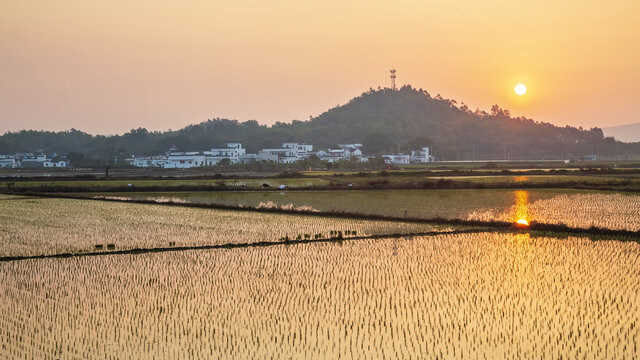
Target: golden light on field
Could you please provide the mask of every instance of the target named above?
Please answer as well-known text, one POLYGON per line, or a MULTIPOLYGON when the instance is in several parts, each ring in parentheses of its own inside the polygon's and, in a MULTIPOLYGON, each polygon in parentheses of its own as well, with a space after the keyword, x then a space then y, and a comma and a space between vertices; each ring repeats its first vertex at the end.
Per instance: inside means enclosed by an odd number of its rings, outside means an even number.
MULTIPOLYGON (((123 194, 92 195, 94 200, 26 197, 0 194, 0 257, 33 254, 32 259, 0 260, 0 359, 205 358, 428 358, 450 359, 481 358, 637 358, 640 335, 640 275, 637 271, 640 247, 633 236, 598 237, 598 241, 566 232, 562 237, 494 229, 471 230, 419 223, 216 209, 164 206, 188 202, 177 194, 163 193, 155 197, 156 205, 101 200, 128 200, 123 194), (159 247, 158 252, 84 256, 109 240, 118 250, 159 247), (166 246, 227 245, 183 251, 167 251, 166 246), (40 259, 37 254, 56 254, 70 252, 73 257, 40 259), (318 242, 298 242, 320 234, 318 242), (348 236, 326 239, 337 231, 348 236)), ((475 193, 474 203, 482 208, 486 221, 503 220, 523 225, 535 221, 583 226, 594 224, 612 229, 640 229, 640 195, 564 192, 552 197, 537 190, 489 191, 491 196, 506 195, 500 203, 488 203, 482 193, 475 193)), ((276 204, 260 196, 257 208, 306 211, 323 208, 314 204, 276 204)), ((461 207, 460 202, 449 199, 449 206, 461 207)))
POLYGON ((525 84, 520 83, 515 86, 514 90, 517 95, 521 96, 527 93, 527 88, 525 84))
POLYGON ((529 193, 526 191, 516 191, 515 194, 516 201, 515 208, 515 220, 516 224, 520 225, 529 226, 528 217, 528 213, 529 193))
POLYGON ((367 358, 462 359, 485 358, 637 358, 640 275, 636 272, 640 248, 635 242, 598 241, 572 236, 562 239, 522 234, 486 233, 416 237, 409 241, 391 238, 289 246, 250 247, 231 250, 182 251, 122 256, 118 255, 7 262, 0 262, 0 359, 204 358, 282 358, 305 359, 362 357, 367 358), (396 240, 403 243, 397 257, 388 257, 388 250, 396 240))

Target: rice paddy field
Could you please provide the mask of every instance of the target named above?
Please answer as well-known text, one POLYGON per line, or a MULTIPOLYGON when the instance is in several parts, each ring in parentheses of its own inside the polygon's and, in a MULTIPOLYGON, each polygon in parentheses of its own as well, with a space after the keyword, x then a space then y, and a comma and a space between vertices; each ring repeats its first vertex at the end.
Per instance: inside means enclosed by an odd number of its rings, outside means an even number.
MULTIPOLYGON (((596 240, 564 233, 561 238, 525 230, 501 231, 484 228, 463 228, 428 224, 200 208, 171 205, 0 195, 0 257, 73 253, 63 258, 0 259, 0 359, 339 359, 494 359, 498 358, 573 359, 635 359, 640 357, 640 241, 596 240), (170 247, 244 243, 242 248, 176 249, 170 247), (327 238, 339 231, 345 234, 344 239, 302 243, 294 239, 327 238), (111 243, 113 250, 164 248, 161 252, 117 253, 105 247, 111 243), (282 242, 283 235, 295 241, 282 242)), ((439 190, 435 191, 360 191, 267 193, 286 198, 277 204, 300 210, 329 209, 367 209, 400 216, 408 209, 471 219, 543 219, 570 224, 585 224, 590 220, 610 228, 639 229, 638 195, 608 192, 552 191, 439 190), (289 194, 302 197, 291 202, 289 194)), ((202 202, 219 193, 164 194, 136 194, 162 201, 202 202)), ((277 200, 259 197, 266 193, 234 192, 226 195, 256 197, 250 205, 272 206, 277 200)), ((228 198, 229 204, 243 203, 236 198, 228 198)))
POLYGON ((46 255, 62 253, 82 253, 96 250, 96 245, 102 246, 101 250, 112 244, 115 250, 177 246, 195 246, 266 242, 279 242, 283 236, 291 239, 313 237, 319 234, 323 238, 329 238, 331 232, 353 233, 357 236, 404 233, 414 233, 452 230, 445 227, 435 225, 290 215, 176 207, 82 200, 66 199, 36 198, 0 195, 0 256, 21 256, 46 255))
POLYGON ((467 359, 526 358, 558 359, 563 358, 634 359, 640 354, 640 248, 637 243, 597 242, 582 238, 559 239, 518 234, 486 233, 393 239, 355 240, 338 243, 279 245, 255 248, 34 260, 0 263, 0 357, 11 359, 229 358, 254 359, 268 358, 315 359, 359 358, 467 359))
MULTIPOLYGON (((515 221, 522 218, 532 221, 557 224, 561 223, 574 227, 599 227, 635 231, 640 230, 640 193, 603 192, 580 190, 548 189, 523 190, 489 189, 483 190, 471 189, 443 190, 382 190, 259 192, 206 192, 144 193, 119 193, 114 195, 135 199, 164 199, 197 203, 254 206, 273 204, 280 206, 303 207, 325 211, 341 211, 402 217, 430 218, 441 217, 450 219, 515 221)), ((115 196, 112 194, 93 194, 97 196, 115 196)))

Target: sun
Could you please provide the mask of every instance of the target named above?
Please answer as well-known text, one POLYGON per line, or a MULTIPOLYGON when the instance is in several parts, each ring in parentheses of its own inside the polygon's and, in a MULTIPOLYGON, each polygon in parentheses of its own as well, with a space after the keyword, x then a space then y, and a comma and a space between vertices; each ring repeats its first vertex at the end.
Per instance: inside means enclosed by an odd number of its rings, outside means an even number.
POLYGON ((520 96, 524 95, 527 91, 527 89, 526 85, 520 83, 516 85, 514 89, 515 93, 520 96))

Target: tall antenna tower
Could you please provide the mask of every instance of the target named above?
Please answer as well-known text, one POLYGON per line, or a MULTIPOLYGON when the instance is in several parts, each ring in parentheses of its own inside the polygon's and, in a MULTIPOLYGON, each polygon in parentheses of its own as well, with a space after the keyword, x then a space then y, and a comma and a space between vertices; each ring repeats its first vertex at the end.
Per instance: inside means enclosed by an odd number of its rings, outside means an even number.
POLYGON ((392 87, 392 90, 396 90, 396 85, 395 81, 396 77, 396 69, 391 69, 390 71, 390 75, 392 87))

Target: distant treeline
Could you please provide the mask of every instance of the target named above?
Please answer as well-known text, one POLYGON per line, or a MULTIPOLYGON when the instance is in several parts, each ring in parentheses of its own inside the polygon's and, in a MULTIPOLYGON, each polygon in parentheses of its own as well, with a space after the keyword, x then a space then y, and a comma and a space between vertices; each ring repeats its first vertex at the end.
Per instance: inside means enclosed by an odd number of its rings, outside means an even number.
POLYGON ((222 146, 229 141, 240 141, 249 152, 256 152, 263 148, 280 147, 283 142, 303 142, 314 145, 318 149, 330 148, 340 143, 362 143, 366 154, 405 152, 427 146, 442 160, 496 159, 500 158, 521 159, 562 158, 579 160, 582 156, 595 154, 618 159, 640 154, 640 143, 622 143, 610 137, 604 137, 601 128, 585 129, 566 126, 562 127, 521 117, 513 118, 508 111, 494 105, 490 111, 471 110, 463 103, 432 95, 421 89, 415 89, 407 85, 396 91, 388 89, 371 89, 342 106, 338 106, 308 121, 278 122, 271 126, 261 125, 255 120, 241 122, 219 118, 210 120, 175 131, 151 132, 143 128, 133 129, 125 134, 112 136, 92 135, 73 129, 61 132, 33 131, 9 132, 0 137, 0 153, 33 152, 55 153, 67 156, 74 166, 99 166, 120 161, 131 155, 149 155, 165 153, 172 144, 185 151, 199 151, 222 146))

